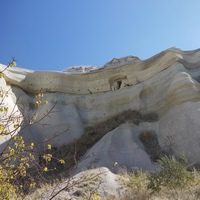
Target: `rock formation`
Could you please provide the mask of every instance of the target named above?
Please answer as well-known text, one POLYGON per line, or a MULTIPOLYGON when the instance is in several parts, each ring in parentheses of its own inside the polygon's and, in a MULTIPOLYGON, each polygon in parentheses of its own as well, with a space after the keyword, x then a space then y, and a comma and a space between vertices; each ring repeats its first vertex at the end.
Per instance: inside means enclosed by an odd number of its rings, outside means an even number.
MULTIPOLYGON (((54 112, 50 114, 50 117, 44 118, 41 123, 46 125, 44 126, 37 124, 22 131, 27 140, 40 141, 47 141, 52 138, 51 142, 53 146, 57 147, 61 145, 69 144, 82 135, 86 127, 94 127, 99 124, 116 116, 120 118, 124 111, 137 111, 144 116, 153 113, 157 115, 157 120, 142 120, 138 123, 133 124, 128 118, 107 133, 87 152, 86 157, 93 156, 81 162, 77 170, 79 171, 93 165, 96 167, 107 167, 112 171, 113 162, 118 162, 119 165, 128 168, 137 167, 147 170, 155 170, 155 166, 148 151, 140 137, 142 133, 147 132, 153 133, 157 139, 158 146, 165 152, 170 152, 178 156, 186 156, 190 162, 200 164, 200 87, 199 83, 200 79, 200 49, 192 51, 183 51, 179 49, 172 48, 164 51, 146 60, 140 60, 139 58, 131 56, 119 59, 114 59, 110 62, 106 64, 102 68, 92 67, 88 69, 84 67, 69 69, 64 72, 44 71, 35 71, 19 68, 10 68, 5 71, 5 77, 0 80, 0 89, 3 91, 8 91, 7 104, 11 110, 13 108, 23 116, 31 110, 36 110, 33 106, 35 99, 34 95, 42 91, 45 100, 49 102, 47 105, 42 105, 38 111, 39 119, 54 106, 54 112), (7 87, 6 82, 12 84, 7 87)), ((1 138, 1 150, 5 142, 9 138, 1 138)), ((1 72, 6 66, 0 65, 1 72)))

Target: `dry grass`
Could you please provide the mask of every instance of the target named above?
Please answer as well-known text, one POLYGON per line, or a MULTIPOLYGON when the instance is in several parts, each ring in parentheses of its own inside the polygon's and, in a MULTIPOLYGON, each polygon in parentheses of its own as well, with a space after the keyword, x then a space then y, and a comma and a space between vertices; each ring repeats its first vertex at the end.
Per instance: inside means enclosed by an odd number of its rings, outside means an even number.
MULTIPOLYGON (((190 173, 195 173, 195 177, 194 181, 187 185, 187 187, 179 188, 174 188, 170 189, 167 187, 162 187, 160 191, 154 192, 148 188, 149 181, 148 176, 149 178, 149 173, 140 171, 135 172, 126 174, 126 173, 119 175, 122 177, 115 181, 121 182, 121 186, 124 190, 126 187, 126 191, 123 196, 120 197, 121 200, 179 200, 195 200, 200 199, 200 173, 195 171, 190 173)), ((73 193, 73 199, 84 200, 93 200, 94 198, 90 194, 94 189, 100 180, 96 177, 93 179, 89 178, 91 177, 87 175, 81 178, 84 180, 77 184, 73 193)), ((39 199, 50 191, 54 187, 60 182, 52 184, 43 184, 41 188, 36 190, 35 192, 27 196, 26 196, 25 200, 34 200, 39 199)), ((98 199, 105 200, 117 200, 120 198, 113 195, 109 195, 105 197, 102 196, 98 199)), ((58 197, 58 199, 63 199, 65 198, 58 197)), ((95 191, 97 194, 99 193, 95 191)))
MULTIPOLYGON (((160 191, 155 192, 148 188, 149 182, 149 173, 146 172, 146 173, 139 171, 132 173, 129 174, 129 181, 126 183, 128 188, 127 192, 119 199, 124 200, 195 200, 200 199, 200 173, 196 171, 193 171, 195 179, 191 182, 187 183, 185 187, 179 188, 176 187, 174 188, 169 189, 169 187, 162 187, 160 191)), ((113 200, 117 200, 119 198, 114 197, 110 198, 113 200)))
POLYGON ((158 173, 153 173, 138 171, 129 174, 129 181, 127 186, 129 187, 129 192, 121 199, 127 200, 131 199, 152 200, 156 200, 160 199, 167 200, 175 199, 180 200, 193 200, 200 199, 200 172, 191 167, 191 165, 188 165, 187 161, 182 159, 178 159, 173 156, 163 156, 157 161, 161 169, 158 173))

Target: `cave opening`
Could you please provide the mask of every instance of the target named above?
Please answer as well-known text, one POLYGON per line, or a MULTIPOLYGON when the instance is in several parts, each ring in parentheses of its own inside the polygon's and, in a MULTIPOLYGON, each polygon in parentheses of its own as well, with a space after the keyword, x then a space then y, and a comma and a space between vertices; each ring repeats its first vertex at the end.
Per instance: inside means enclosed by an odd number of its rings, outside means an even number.
POLYGON ((117 82, 117 89, 120 89, 122 84, 122 81, 120 80, 118 81, 117 82))

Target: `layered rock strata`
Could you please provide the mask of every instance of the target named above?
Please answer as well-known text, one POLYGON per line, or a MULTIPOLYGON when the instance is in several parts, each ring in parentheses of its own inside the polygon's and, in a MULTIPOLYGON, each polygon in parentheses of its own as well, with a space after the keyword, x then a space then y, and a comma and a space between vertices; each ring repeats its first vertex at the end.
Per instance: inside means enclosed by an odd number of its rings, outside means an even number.
MULTIPOLYGON (((11 110, 17 104, 15 108, 24 116, 30 111, 36 111, 32 106, 36 100, 34 95, 40 92, 44 93, 44 99, 49 101, 48 105, 43 105, 37 110, 39 119, 55 105, 54 112, 50 113, 50 117, 44 118, 41 123, 46 125, 44 126, 37 124, 23 131, 28 140, 41 141, 47 141, 52 138, 51 142, 53 146, 58 146, 71 143, 82 135, 85 127, 94 126, 123 112, 129 110, 138 110, 141 114, 156 113, 158 116, 158 120, 154 122, 142 122, 137 125, 128 122, 117 127, 106 135, 89 150, 88 155, 93 154, 95 155, 87 161, 82 162, 79 167, 82 169, 94 163, 96 167, 107 167, 111 170, 112 162, 117 162, 122 166, 129 168, 133 167, 140 167, 146 170, 154 170, 155 166, 145 148, 139 138, 140 134, 145 131, 150 131, 157 135, 159 145, 163 150, 172 152, 178 156, 187 156, 192 163, 200 163, 200 92, 200 50, 188 51, 183 51, 173 48, 164 51, 146 60, 141 60, 136 57, 127 57, 119 59, 114 59, 101 68, 91 68, 91 70, 84 70, 83 73, 68 70, 65 72, 41 71, 35 71, 19 68, 10 68, 5 71, 5 80, 1 80, 1 90, 8 90, 7 102, 11 110), (7 87, 5 81, 12 85, 7 87)), ((1 72, 6 66, 0 65, 1 72)), ((6 139, 1 140, 2 146, 6 139)))

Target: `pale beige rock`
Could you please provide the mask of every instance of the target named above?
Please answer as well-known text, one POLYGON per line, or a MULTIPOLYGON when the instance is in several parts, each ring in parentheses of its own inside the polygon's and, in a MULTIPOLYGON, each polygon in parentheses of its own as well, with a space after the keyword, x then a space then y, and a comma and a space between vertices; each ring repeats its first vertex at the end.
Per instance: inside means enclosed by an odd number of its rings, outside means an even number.
POLYGON ((177 106, 167 112, 159 121, 159 126, 158 135, 159 141, 162 147, 168 151, 170 151, 176 155, 180 157, 184 157, 188 158, 191 163, 195 164, 200 163, 200 157, 199 153, 200 147, 200 135, 199 131, 200 129, 200 102, 188 102, 177 106))
POLYGON ((2 78, 0 78, 0 94, 4 96, 1 96, 0 101, 1 109, 4 110, 4 108, 8 108, 8 110, 6 111, 0 112, 0 124, 6 127, 7 127, 8 132, 12 133, 10 134, 1 134, 0 137, 0 151, 5 148, 6 145, 10 138, 15 135, 20 131, 20 127, 18 128, 14 126, 22 122, 23 118, 22 114, 18 106, 17 104, 16 106, 17 99, 15 95, 12 91, 12 88, 6 84, 5 80, 2 78), (12 120, 12 118, 16 119, 17 120, 12 120))
MULTIPOLYGON (((199 51, 184 52, 177 49, 170 49, 160 53, 149 59, 142 61, 136 60, 124 62, 124 57, 122 60, 123 66, 117 66, 114 68, 109 67, 101 70, 93 71, 89 73, 79 74, 71 74, 59 72, 34 71, 30 70, 14 68, 9 69, 5 72, 6 80, 10 81, 13 84, 19 86, 28 92, 38 92, 42 89, 49 92, 63 92, 73 94, 86 94, 95 93, 108 92, 112 90, 112 81, 120 81, 125 84, 134 85, 138 83, 146 80, 150 78, 156 74, 168 68, 176 62, 182 63, 186 63, 189 70, 192 67, 188 66, 191 64, 193 69, 197 64, 200 60, 199 51)), ((6 66, 1 65, 0 69, 2 69, 6 66)))
MULTIPOLYGON (((149 59, 143 61, 133 57, 122 58, 113 60, 100 69, 92 71, 81 68, 83 73, 77 74, 77 71, 74 73, 34 71, 20 68, 12 68, 5 71, 5 80, 12 84, 8 99, 10 109, 16 103, 16 99, 20 96, 16 109, 21 113, 21 109, 24 105, 23 115, 26 116, 31 108, 34 113, 35 109, 31 107, 35 100, 34 94, 41 91, 44 92, 44 99, 49 101, 49 105, 44 105, 37 111, 40 118, 56 104, 55 112, 50 114, 51 118, 45 118, 42 122, 43 125, 37 125, 26 129, 22 132, 28 140, 40 141, 41 140, 47 142, 53 138, 56 133, 63 133, 51 141, 53 145, 57 146, 70 143, 83 134, 84 127, 94 125, 113 117, 115 115, 127 110, 137 110, 144 114, 152 112, 158 113, 159 121, 154 123, 142 123, 137 126, 133 125, 124 125, 115 129, 115 131, 111 132, 95 145, 93 149, 95 153, 100 159, 98 162, 99 166, 104 166, 108 159, 107 167, 111 167, 112 163, 115 162, 119 153, 125 151, 128 158, 132 151, 136 151, 139 157, 135 156, 130 160, 122 159, 121 164, 129 166, 133 165, 148 170, 152 170, 153 166, 143 147, 138 139, 129 140, 131 136, 144 130, 151 130, 156 133, 161 147, 167 147, 164 143, 167 137, 173 134, 175 146, 171 150, 177 155, 185 154, 192 162, 200 163, 200 157, 197 155, 200 150, 199 139, 199 115, 200 87, 199 83, 200 79, 200 50, 190 51, 182 51, 178 49, 172 48, 158 54, 149 59), (101 155, 100 149, 104 147, 106 152, 110 149, 116 149, 116 154, 105 153, 108 157, 106 158, 101 155), (119 132, 123 126, 125 134, 120 136, 119 132), (121 139, 114 144, 116 137, 121 139)), ((6 92, 7 88, 1 81, 1 86, 6 92)), ((0 65, 0 70, 4 69, 6 65, 0 65)), ((90 162, 82 165, 87 166, 90 162)))
POLYGON ((72 200, 79 199, 85 199, 89 198, 93 199, 94 198, 94 194, 98 195, 99 198, 105 198, 109 199, 110 197, 114 197, 118 199, 120 199, 125 193, 127 188, 128 187, 124 184, 128 182, 128 178, 123 177, 119 175, 113 174, 109 169, 105 167, 100 167, 102 168, 87 170, 76 175, 70 179, 68 179, 55 187, 55 186, 49 191, 39 198, 38 196, 38 199, 44 200, 48 200, 49 199, 59 191, 63 191, 59 193, 56 197, 52 198, 56 200, 63 199, 74 199, 72 200), (65 186, 69 188, 69 190, 62 190, 65 186))
POLYGON ((76 173, 88 168, 94 168, 105 167, 109 168, 112 172, 119 172, 120 168, 124 168, 129 171, 137 169, 141 169, 149 171, 155 171, 156 167, 152 161, 151 161, 149 156, 146 152, 143 145, 139 139, 139 135, 141 131, 139 127, 133 124, 123 124, 117 128, 112 131, 108 133, 88 151, 82 161, 78 166, 75 172, 76 173))

